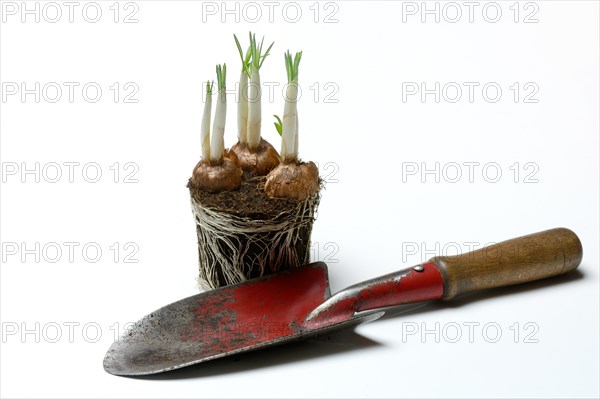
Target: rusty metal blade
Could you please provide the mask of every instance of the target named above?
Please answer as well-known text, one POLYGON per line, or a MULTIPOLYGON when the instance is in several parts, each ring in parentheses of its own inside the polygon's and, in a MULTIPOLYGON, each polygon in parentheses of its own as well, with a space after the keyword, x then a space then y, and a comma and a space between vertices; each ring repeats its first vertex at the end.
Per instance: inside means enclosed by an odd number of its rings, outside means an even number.
POLYGON ((163 372, 238 353, 305 338, 325 332, 349 327, 382 317, 383 311, 359 316, 350 315, 343 319, 336 319, 334 323, 313 327, 306 325, 305 320, 308 314, 330 296, 327 267, 324 263, 318 262, 289 271, 195 295, 166 306, 146 316, 138 322, 118 341, 113 344, 105 356, 104 367, 107 372, 117 375, 143 375, 163 372))

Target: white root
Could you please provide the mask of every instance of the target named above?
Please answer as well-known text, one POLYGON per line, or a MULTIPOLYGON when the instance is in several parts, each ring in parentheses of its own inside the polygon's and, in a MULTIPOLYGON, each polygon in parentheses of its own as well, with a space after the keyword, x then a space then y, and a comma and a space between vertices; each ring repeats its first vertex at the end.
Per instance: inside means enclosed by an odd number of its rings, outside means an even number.
POLYGON ((248 105, 248 118, 247 141, 250 148, 254 149, 260 144, 261 136, 261 86, 258 68, 252 68, 251 78, 249 86, 248 105))
POLYGON ((297 78, 290 82, 289 81, 286 91, 286 95, 284 109, 284 113, 282 121, 282 142, 281 155, 284 160, 293 160, 297 159, 298 151, 297 143, 298 123, 297 106, 298 84, 297 78))
POLYGON ((210 159, 210 124, 211 120, 212 98, 212 90, 207 90, 206 98, 201 125, 201 143, 202 157, 205 161, 210 159))
POLYGON ((307 253, 297 253, 297 246, 310 237, 321 195, 318 193, 299 203, 294 210, 282 213, 269 220, 260 220, 236 216, 203 206, 192 195, 191 200, 192 210, 196 222, 199 252, 199 285, 206 290, 220 287, 219 273, 228 285, 247 280, 246 276, 258 274, 263 275, 278 271, 277 267, 282 265, 291 268, 300 266, 310 261, 310 243, 306 243, 307 253))
POLYGON ((226 94, 224 89, 220 89, 218 93, 217 103, 210 146, 210 157, 211 161, 221 161, 224 153, 224 133, 226 118, 226 110, 227 106, 226 101, 226 94))
POLYGON ((238 112, 238 139, 240 143, 247 143, 248 119, 248 99, 249 95, 248 90, 248 77, 244 70, 241 73, 240 79, 237 108, 238 112))

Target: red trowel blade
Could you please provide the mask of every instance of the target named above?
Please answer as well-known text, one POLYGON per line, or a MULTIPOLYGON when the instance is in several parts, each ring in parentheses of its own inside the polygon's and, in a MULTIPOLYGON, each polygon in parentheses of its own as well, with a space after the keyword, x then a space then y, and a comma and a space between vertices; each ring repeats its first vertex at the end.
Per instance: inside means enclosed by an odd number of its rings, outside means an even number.
POLYGON ((158 373, 233 354, 304 338, 334 329, 340 329, 376 319, 381 316, 383 312, 369 314, 358 317, 352 315, 339 319, 330 325, 321 325, 317 328, 309 326, 305 321, 306 316, 330 296, 327 269, 325 263, 315 263, 288 271, 195 295, 166 306, 146 316, 138 322, 118 341, 111 346, 104 360, 104 367, 107 372, 118 375, 141 375, 158 373))

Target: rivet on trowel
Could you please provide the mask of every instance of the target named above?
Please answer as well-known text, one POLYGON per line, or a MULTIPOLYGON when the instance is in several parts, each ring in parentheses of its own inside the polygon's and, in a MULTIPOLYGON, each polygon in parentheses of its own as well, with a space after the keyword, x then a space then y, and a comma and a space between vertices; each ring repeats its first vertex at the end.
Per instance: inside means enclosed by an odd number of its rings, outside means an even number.
POLYGON ((413 270, 417 272, 422 272, 424 271, 424 267, 422 265, 418 265, 413 267, 413 270))

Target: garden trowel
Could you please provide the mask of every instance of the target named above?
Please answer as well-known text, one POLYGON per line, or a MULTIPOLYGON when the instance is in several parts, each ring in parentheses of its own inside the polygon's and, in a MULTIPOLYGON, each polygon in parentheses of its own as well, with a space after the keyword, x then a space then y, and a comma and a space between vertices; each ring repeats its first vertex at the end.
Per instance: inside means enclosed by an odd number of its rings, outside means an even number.
POLYGON ((558 228, 506 241, 458 256, 436 257, 419 265, 354 285, 330 296, 327 266, 320 262, 198 294, 168 305, 145 316, 110 347, 103 361, 106 372, 117 375, 145 375, 163 372, 230 355, 305 338, 375 320, 384 314, 382 308, 431 300, 449 300, 458 295, 491 288, 523 283, 558 275, 574 270, 580 264, 582 257, 581 243, 575 233, 565 228, 558 228))

